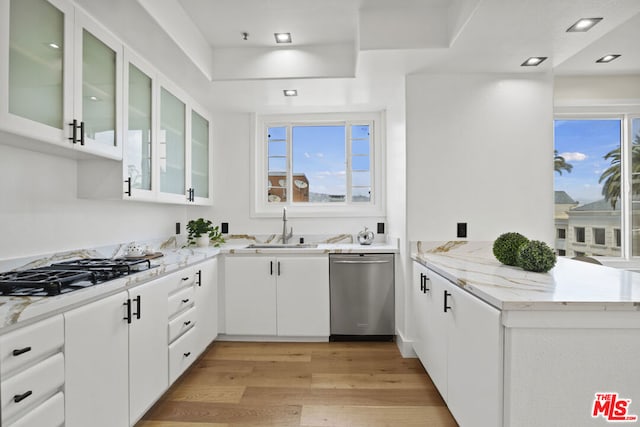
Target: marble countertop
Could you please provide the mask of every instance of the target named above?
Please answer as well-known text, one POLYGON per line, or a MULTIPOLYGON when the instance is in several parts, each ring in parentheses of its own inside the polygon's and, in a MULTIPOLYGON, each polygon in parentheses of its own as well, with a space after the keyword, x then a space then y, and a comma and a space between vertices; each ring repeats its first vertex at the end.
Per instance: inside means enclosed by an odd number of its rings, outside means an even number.
MULTIPOLYGON (((250 243, 268 243, 271 236, 262 237, 248 236, 231 236, 228 242, 220 247, 183 247, 184 243, 174 238, 144 243, 154 252, 158 251, 163 253, 162 257, 151 260, 153 268, 63 295, 44 297, 0 297, 0 333, 5 333, 18 327, 40 319, 139 285, 159 277, 223 254, 298 254, 302 255, 338 253, 387 252, 396 253, 399 245, 390 243, 374 243, 370 245, 353 244, 350 235, 338 235, 317 240, 318 244, 317 248, 291 248, 259 249, 245 248, 250 243)), ((119 257, 125 254, 127 243, 102 247, 61 252, 52 254, 0 261, 0 272, 22 270, 50 265, 54 262, 82 258, 110 258, 119 257)))
POLYGON ((555 267, 547 273, 537 273, 525 271, 520 268, 503 265, 496 260, 492 253, 492 242, 478 242, 452 241, 450 242, 412 242, 412 259, 431 269, 490 304, 502 310, 576 310, 599 311, 613 310, 640 311, 640 274, 628 271, 559 257, 555 267))

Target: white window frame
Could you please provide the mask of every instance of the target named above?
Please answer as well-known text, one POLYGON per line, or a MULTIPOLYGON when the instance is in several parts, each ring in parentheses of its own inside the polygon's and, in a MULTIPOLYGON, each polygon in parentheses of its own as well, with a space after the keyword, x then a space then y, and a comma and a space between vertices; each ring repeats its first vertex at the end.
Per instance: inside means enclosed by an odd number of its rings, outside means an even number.
MULTIPOLYGON (((385 215, 386 201, 385 185, 386 157, 384 139, 384 114, 379 112, 366 113, 289 114, 285 115, 255 115, 253 121, 254 127, 251 149, 252 170, 251 185, 251 217, 274 217, 282 215, 283 207, 287 207, 287 215, 293 217, 379 217, 385 215), (268 145, 266 141, 267 129, 271 127, 284 126, 296 126, 343 125, 347 127, 347 149, 351 149, 350 128, 352 124, 369 124, 371 136, 370 145, 371 202, 350 202, 351 190, 351 154, 349 150, 346 157, 347 185, 347 200, 343 202, 319 203, 304 203, 288 200, 283 203, 269 203, 267 199, 268 177, 268 145)), ((290 152, 287 152, 287 172, 292 171, 292 158, 290 152)))
POLYGON ((628 105, 621 107, 604 105, 596 107, 585 106, 567 107, 559 107, 555 109, 554 120, 584 120, 613 119, 620 120, 621 124, 621 195, 620 201, 621 219, 620 223, 621 237, 620 258, 625 259, 638 259, 640 256, 632 256, 633 239, 632 232, 632 205, 631 170, 630 166, 631 158, 631 148, 633 137, 631 133, 631 122, 635 119, 640 119, 640 106, 628 105))

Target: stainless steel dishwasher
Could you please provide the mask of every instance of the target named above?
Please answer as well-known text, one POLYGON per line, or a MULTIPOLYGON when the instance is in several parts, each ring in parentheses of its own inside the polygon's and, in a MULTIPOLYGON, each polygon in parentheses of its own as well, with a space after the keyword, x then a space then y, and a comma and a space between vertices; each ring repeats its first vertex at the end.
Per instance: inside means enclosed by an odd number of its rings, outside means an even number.
POLYGON ((394 317, 394 254, 330 254, 330 332, 332 341, 347 340, 392 340, 395 334, 394 317))

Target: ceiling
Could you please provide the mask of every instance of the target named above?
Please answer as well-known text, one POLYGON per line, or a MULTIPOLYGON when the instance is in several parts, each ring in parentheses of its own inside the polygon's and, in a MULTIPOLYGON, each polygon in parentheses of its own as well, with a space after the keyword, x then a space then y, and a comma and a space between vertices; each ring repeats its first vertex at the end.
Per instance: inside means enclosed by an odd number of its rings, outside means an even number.
MULTIPOLYGON (((209 83, 199 91, 206 106, 212 109, 268 112, 384 109, 387 104, 404 96, 404 75, 420 72, 486 72, 519 73, 551 72, 558 75, 640 74, 640 0, 185 0, 138 0, 138 6, 175 44, 209 83), (587 33, 566 33, 568 27, 582 17, 604 17, 602 21, 587 33), (549 58, 538 67, 520 67, 521 63, 530 56, 545 56, 549 58), (293 44, 277 45, 274 38, 274 32, 291 32, 293 44), (620 58, 609 64, 596 64, 595 60, 609 53, 622 54, 620 58), (298 98, 284 98, 282 89, 298 89, 298 98), (246 41, 241 34, 248 33, 246 41)), ((80 0, 88 9, 102 7, 102 13, 110 13, 98 0, 80 0)), ((116 3, 124 6, 124 0, 116 3)))

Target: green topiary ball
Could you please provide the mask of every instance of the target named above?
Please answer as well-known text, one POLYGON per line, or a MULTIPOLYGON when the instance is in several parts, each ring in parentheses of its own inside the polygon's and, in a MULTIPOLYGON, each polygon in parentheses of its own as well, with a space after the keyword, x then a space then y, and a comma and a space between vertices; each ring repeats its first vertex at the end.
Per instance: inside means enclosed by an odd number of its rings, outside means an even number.
POLYGON ((556 256, 552 248, 549 247, 545 242, 532 240, 520 247, 517 253, 517 258, 518 266, 522 267, 524 270, 536 272, 546 272, 553 268, 556 263, 556 256))
POLYGON ((530 241, 524 236, 515 232, 509 232, 501 235, 496 239, 493 245, 493 255, 503 264, 514 266, 518 265, 517 262, 517 253, 520 246, 530 241))

